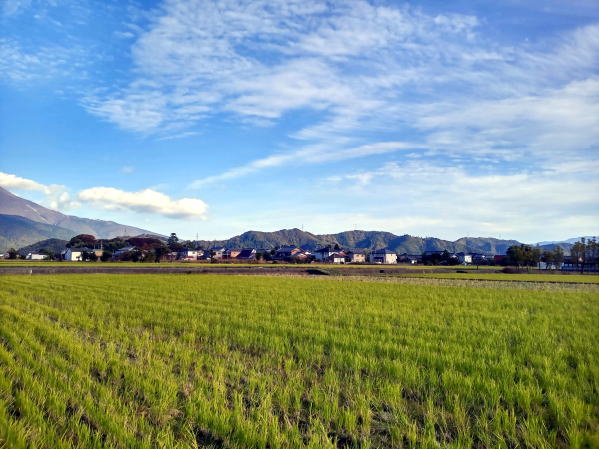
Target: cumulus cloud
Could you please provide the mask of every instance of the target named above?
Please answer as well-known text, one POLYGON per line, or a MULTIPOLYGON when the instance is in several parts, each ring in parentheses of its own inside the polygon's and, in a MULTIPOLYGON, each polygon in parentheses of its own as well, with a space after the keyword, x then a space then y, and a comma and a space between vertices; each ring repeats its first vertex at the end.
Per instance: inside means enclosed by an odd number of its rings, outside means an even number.
POLYGON ((0 172, 0 186, 9 189, 13 188, 18 189, 39 191, 46 194, 50 194, 61 188, 65 188, 63 186, 55 185, 48 186, 26 178, 19 177, 13 174, 3 173, 5 172, 0 172))
POLYGON ((77 209, 81 204, 77 201, 71 199, 71 197, 69 193, 65 191, 56 191, 49 195, 46 199, 46 203, 51 209, 55 209, 64 211, 73 209, 77 209))
POLYGON ((93 187, 79 191, 78 198, 81 201, 88 202, 103 209, 112 210, 128 210, 143 213, 157 214, 172 218, 197 218, 204 219, 207 209, 206 203, 200 199, 186 198, 175 200, 163 193, 151 189, 147 189, 136 192, 129 192, 110 187, 93 187))
POLYGON ((0 186, 9 189, 17 189, 33 191, 38 191, 46 195, 45 204, 52 209, 67 210, 77 208, 80 204, 76 201, 72 201, 66 187, 62 185, 53 184, 51 185, 45 185, 30 179, 24 178, 8 173, 0 172, 0 186))

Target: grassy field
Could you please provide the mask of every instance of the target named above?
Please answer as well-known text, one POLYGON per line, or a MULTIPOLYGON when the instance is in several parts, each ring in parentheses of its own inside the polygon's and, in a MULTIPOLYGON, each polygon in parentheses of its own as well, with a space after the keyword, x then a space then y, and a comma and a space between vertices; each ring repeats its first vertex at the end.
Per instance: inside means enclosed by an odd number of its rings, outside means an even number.
MULTIPOLYGON (((384 265, 340 264, 325 264, 321 263, 303 264, 273 263, 216 263, 185 261, 163 262, 158 263, 152 262, 94 262, 88 261, 84 262, 29 260, 17 259, 13 260, 7 259, 0 259, 0 267, 5 266, 114 266, 138 267, 149 266, 163 266, 168 267, 172 266, 199 267, 255 267, 259 266, 268 267, 300 267, 304 266, 315 267, 333 267, 341 269, 353 269, 367 266, 380 268, 387 270, 403 270, 408 269, 412 270, 435 269, 474 270, 478 269, 476 265, 440 266, 431 266, 400 264, 394 265, 384 265)), ((503 267, 485 267, 499 270, 503 267)))
POLYGON ((432 277, 442 279, 464 279, 481 280, 504 281, 539 282, 555 282, 584 283, 599 284, 599 275, 559 274, 522 273, 518 274, 494 273, 479 273, 474 272, 470 273, 426 273, 422 274, 412 273, 406 276, 413 277, 419 277, 428 278, 432 277))
POLYGON ((11 448, 303 448, 586 448, 599 446, 599 295, 594 285, 578 291, 485 288, 437 286, 258 276, 97 275, 0 276, 0 447, 11 448))

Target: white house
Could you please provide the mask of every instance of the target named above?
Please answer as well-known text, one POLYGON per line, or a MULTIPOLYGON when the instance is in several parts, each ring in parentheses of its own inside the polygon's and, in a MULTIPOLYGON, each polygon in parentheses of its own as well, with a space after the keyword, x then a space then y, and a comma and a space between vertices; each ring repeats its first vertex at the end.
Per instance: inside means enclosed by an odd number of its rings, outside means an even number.
POLYGON ((366 258, 365 254, 361 253, 349 252, 347 253, 346 254, 346 261, 349 263, 364 263, 366 262, 366 258))
POLYGON ((324 247, 326 248, 321 248, 317 250, 313 253, 315 257, 316 260, 321 261, 325 261, 332 255, 336 252, 336 251, 328 247, 324 247))
POLYGON ((90 251, 89 248, 68 248, 63 254, 63 259, 67 261, 79 261, 83 260, 82 253, 85 251, 90 251))
POLYGON ((209 253, 212 255, 212 258, 217 259, 223 259, 226 251, 227 249, 224 247, 212 247, 209 253))
POLYGON ((464 265, 468 264, 472 264, 473 260, 472 255, 473 254, 461 252, 456 254, 459 264, 463 264, 464 265))
POLYGON ((183 260, 197 260, 203 256, 204 252, 203 250, 191 250, 187 249, 189 250, 184 250, 180 252, 179 253, 179 258, 183 260))
POLYGON ((387 249, 380 249, 374 251, 370 253, 370 262, 378 264, 397 264, 397 254, 394 252, 387 249))
POLYGON ((45 254, 33 253, 29 253, 26 255, 26 259, 29 260, 43 260, 49 258, 49 256, 45 254))
POLYGON ((335 252, 326 259, 327 262, 335 264, 345 264, 346 262, 346 254, 342 252, 341 253, 335 252))

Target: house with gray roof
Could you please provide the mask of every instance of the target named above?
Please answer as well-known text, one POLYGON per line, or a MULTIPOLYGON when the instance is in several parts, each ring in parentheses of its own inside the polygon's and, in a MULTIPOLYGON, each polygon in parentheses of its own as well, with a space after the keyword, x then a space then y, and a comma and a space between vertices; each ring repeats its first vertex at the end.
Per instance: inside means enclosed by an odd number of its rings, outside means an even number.
POLYGON ((385 249, 379 249, 370 253, 370 262, 377 264, 397 264, 397 254, 391 250, 385 249))

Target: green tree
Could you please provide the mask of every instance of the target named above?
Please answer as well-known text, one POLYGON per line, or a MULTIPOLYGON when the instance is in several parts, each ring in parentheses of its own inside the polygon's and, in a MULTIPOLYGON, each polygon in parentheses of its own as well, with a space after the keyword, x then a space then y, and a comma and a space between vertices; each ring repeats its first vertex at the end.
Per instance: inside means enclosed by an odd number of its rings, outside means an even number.
POLYGON ((573 261, 580 270, 581 274, 584 272, 584 268, 586 256, 586 242, 584 238, 582 238, 581 241, 575 243, 571 250, 571 256, 573 261))
POLYGON ((169 247, 168 247, 164 244, 160 246, 156 246, 153 251, 154 251, 154 258, 155 262, 159 262, 167 255, 169 251, 169 247))
POLYGON ((582 275, 587 264, 591 265, 599 263, 599 245, 595 237, 588 240, 584 238, 574 244, 571 250, 571 255, 573 260, 577 265, 580 271, 582 275))
POLYGON ((8 258, 11 259, 17 259, 18 255, 18 253, 15 248, 10 248, 8 251, 8 258))
POLYGON ((523 245, 513 245, 508 248, 506 253, 509 265, 516 265, 519 270, 525 265, 529 271, 530 266, 534 266, 538 264, 541 256, 541 252, 540 248, 522 244, 523 245))
POLYGON ((39 254, 47 255, 49 260, 51 260, 54 258, 55 254, 53 250, 49 248, 42 248, 39 252, 39 254))
POLYGON ((177 233, 171 233, 170 237, 168 239, 167 244, 170 250, 173 251, 181 251, 183 248, 183 244, 179 243, 179 239, 176 234, 177 233))
POLYGON ((89 247, 93 247, 97 242, 95 236, 87 234, 80 234, 70 239, 66 246, 70 248, 89 247))
POLYGON ((559 246, 556 246, 553 252, 553 256, 552 261, 556 268, 559 268, 561 263, 564 261, 564 252, 562 247, 558 245, 559 246))

